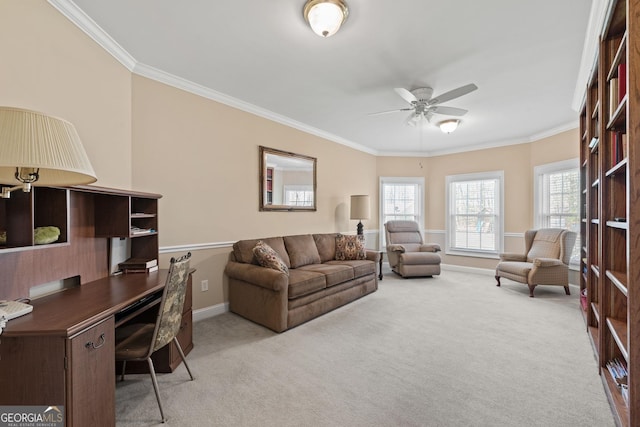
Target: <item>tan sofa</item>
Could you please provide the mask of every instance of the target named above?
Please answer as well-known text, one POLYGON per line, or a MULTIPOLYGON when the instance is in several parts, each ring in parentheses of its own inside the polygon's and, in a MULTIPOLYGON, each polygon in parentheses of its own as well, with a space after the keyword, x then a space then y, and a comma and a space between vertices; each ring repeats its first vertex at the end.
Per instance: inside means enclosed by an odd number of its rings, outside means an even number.
POLYGON ((229 307, 230 311, 275 331, 281 332, 298 325, 377 290, 378 285, 376 269, 381 255, 378 251, 361 250, 366 259, 336 260, 336 233, 299 235, 237 241, 234 245, 224 272, 229 280, 229 307), (259 265, 254 255, 254 248, 259 241, 263 241, 275 251, 288 268, 288 273, 259 265))

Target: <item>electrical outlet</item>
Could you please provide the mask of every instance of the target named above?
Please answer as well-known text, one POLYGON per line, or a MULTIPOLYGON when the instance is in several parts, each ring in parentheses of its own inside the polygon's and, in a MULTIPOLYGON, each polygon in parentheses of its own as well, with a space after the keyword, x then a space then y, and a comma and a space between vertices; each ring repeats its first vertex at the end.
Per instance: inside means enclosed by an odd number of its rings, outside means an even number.
POLYGON ((201 283, 201 292, 208 291, 209 287, 208 286, 208 280, 202 280, 201 283))

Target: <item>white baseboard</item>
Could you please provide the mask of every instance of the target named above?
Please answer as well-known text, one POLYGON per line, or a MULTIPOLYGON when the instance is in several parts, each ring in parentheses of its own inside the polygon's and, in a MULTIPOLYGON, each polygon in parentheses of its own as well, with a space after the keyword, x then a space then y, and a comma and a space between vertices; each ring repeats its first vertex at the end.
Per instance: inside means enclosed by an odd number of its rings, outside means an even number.
POLYGON ((222 303, 216 305, 194 310, 193 313, 193 322, 197 322, 203 320, 223 314, 229 311, 228 303, 222 303))
POLYGON ((445 264, 441 264, 441 268, 444 270, 457 271, 471 273, 486 275, 493 277, 495 276, 495 269, 487 269, 483 268, 471 267, 457 265, 445 264))

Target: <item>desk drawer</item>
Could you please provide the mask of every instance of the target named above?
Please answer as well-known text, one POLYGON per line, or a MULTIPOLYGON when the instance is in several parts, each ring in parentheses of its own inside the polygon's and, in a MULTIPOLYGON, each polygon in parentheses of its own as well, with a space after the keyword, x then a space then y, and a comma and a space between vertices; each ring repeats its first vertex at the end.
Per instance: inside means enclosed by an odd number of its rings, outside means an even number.
POLYGON ((67 348, 69 361, 67 399, 67 426, 115 425, 115 379, 112 368, 114 361, 115 343, 114 318, 110 318, 76 335, 68 340, 67 348))

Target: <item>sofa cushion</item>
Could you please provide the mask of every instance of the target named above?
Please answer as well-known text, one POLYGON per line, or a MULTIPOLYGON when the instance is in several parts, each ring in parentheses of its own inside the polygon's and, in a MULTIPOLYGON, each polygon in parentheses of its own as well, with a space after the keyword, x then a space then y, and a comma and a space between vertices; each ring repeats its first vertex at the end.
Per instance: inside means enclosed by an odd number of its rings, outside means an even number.
POLYGON ((324 274, 312 271, 307 271, 303 269, 292 269, 290 271, 288 293, 288 298, 293 299, 326 288, 326 282, 324 274))
POLYGON ((335 260, 333 261, 329 261, 325 264, 332 265, 347 265, 353 268, 355 278, 361 277, 365 276, 369 274, 376 274, 376 263, 372 262, 369 260, 349 260, 339 261, 335 260))
POLYGON ((261 240, 275 250, 288 268, 290 265, 290 260, 285 247, 282 237, 272 237, 270 238, 241 240, 234 243, 233 248, 234 256, 238 262, 249 263, 259 265, 253 253, 253 249, 257 243, 261 240))
POLYGON ((322 234, 314 234, 313 237, 322 263, 335 259, 336 245, 336 239, 337 233, 326 233, 322 234))
POLYGON ((291 268, 296 268, 310 264, 319 264, 321 261, 314 239, 311 235, 295 235, 293 236, 287 236, 283 237, 285 246, 290 259, 290 264, 291 268))
POLYGON ((364 247, 364 236, 360 235, 346 235, 338 234, 336 237, 336 252, 335 259, 340 261, 345 260, 362 260, 366 259, 366 251, 364 247))
POLYGON ((299 268, 308 271, 315 271, 324 274, 326 278, 326 287, 330 287, 354 279, 354 270, 352 266, 341 264, 310 264, 299 268))
POLYGON ((253 253, 256 259, 261 266, 269 268, 280 271, 288 275, 289 271, 288 267, 280 257, 277 252, 268 245, 262 241, 258 241, 253 249, 253 253))

